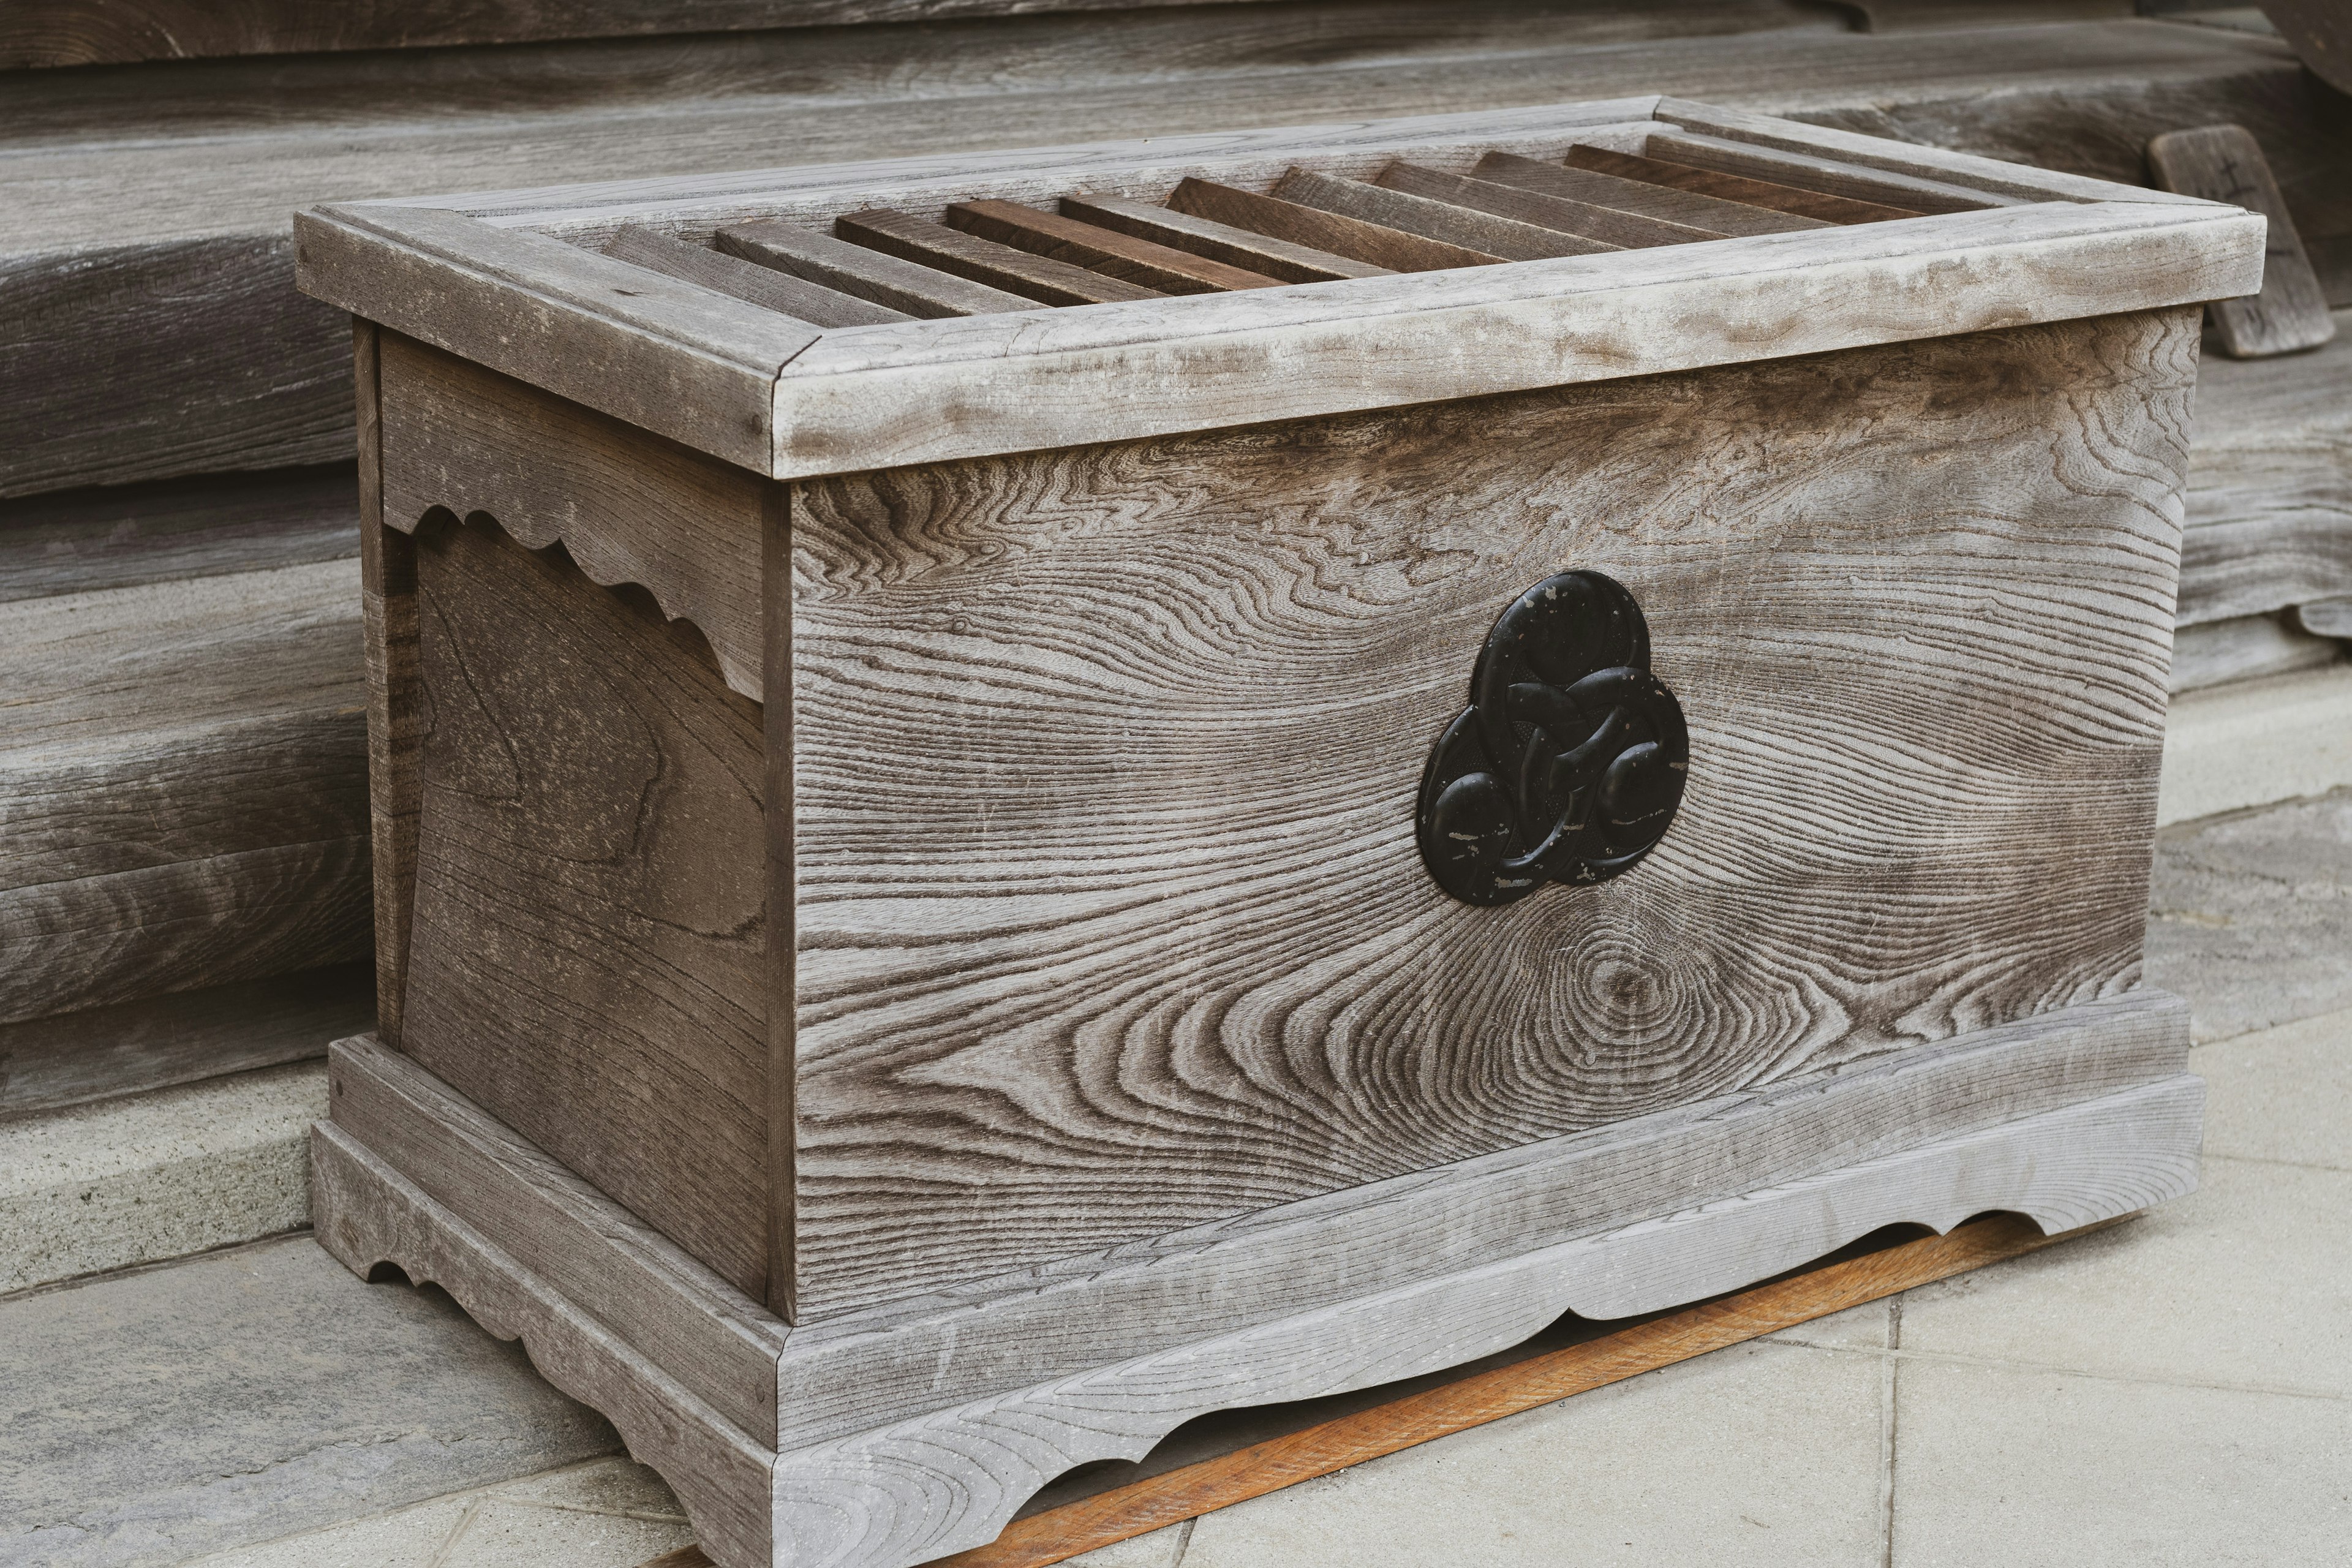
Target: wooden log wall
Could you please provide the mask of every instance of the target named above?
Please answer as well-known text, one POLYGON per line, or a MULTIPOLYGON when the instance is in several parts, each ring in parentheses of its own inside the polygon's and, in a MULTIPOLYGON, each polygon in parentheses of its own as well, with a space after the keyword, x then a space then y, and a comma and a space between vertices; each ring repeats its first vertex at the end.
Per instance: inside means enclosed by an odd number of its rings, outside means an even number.
MULTIPOLYGON (((1081 0, 1060 11, 984 0, 667 0, 656 5, 356 7, 29 0, 0 19, 0 1116, 310 1054, 368 1016, 368 860, 349 327, 293 290, 289 213, 319 201, 878 157, 989 143, 1048 143, 1660 92, 2140 183, 2143 145, 2157 132, 2234 121, 2261 141, 2334 305, 2352 304, 2352 106, 2261 34, 2129 16, 2111 0, 1976 7, 1961 41, 1948 6, 1702 0, 1628 8, 1591 0, 1277 0, 1152 6, 1081 0)), ((2352 591, 2352 349, 2343 336, 2315 355, 2207 367, 2181 608, 2183 622, 2220 621, 2352 591)))

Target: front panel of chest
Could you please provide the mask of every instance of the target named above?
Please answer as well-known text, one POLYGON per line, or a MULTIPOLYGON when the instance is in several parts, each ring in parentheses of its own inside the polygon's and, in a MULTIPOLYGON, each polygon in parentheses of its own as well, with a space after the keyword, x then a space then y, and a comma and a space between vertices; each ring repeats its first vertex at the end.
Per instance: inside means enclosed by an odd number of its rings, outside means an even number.
MULTIPOLYGON (((2112 994, 2136 981, 2163 708, 2195 313, 2172 310, 1370 415, 814 481, 792 496, 793 868, 796 953, 797 1272, 803 1316, 825 1314, 1675 1106, 2112 994), (1603 574, 1647 640, 1559 629, 1516 684, 1567 689, 1601 667, 1639 663, 1669 697, 1634 703, 1586 782, 1679 711, 1688 756, 1677 802, 1635 787, 1648 823, 1587 837, 1497 903, 1442 887, 1424 850, 1432 747, 1464 713, 1499 616, 1531 587, 1569 572, 1603 574)), ((1524 752, 1539 712, 1472 719, 1524 752)), ((1517 773, 1500 781, 1513 812, 1558 807, 1517 773)))

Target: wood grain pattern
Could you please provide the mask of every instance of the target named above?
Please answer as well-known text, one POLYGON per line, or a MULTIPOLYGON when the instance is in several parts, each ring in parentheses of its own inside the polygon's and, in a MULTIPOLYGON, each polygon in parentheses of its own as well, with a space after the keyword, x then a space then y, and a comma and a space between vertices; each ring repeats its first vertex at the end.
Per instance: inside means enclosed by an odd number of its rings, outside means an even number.
POLYGON ((2136 973, 2160 717, 2195 333, 2178 310, 1292 426, 811 483, 795 501, 794 630, 803 1317, 807 1321, 924 1284, 998 1271, 1643 1112, 2113 992, 2136 973), (1501 604, 1570 563, 1620 574, 1648 610, 1659 671, 1684 699, 1696 758, 1684 819, 1642 873, 1591 894, 1467 913, 1431 888, 1410 847, 1411 800, 1427 741, 1460 704, 1471 655, 1501 604), (1549 974, 1503 1003, 1490 975, 1549 974), (920 861, 885 851, 920 821, 920 861), (1410 1072, 1381 1042, 1415 1040, 1410 1072))
POLYGON ((551 1384, 611 1419, 633 1458, 658 1472, 686 1505, 700 1541, 730 1568, 770 1568, 772 1534, 766 1495, 773 1456, 593 1315, 573 1304, 336 1126, 325 1121, 312 1125, 310 1141, 313 1221, 320 1244, 362 1279, 381 1262, 392 1262, 413 1284, 439 1284, 487 1332, 522 1343, 536 1368, 551 1384))
POLYGON ((1095 225, 1177 248, 1287 282, 1308 282, 1386 275, 1387 268, 1268 237, 1156 204, 1095 193, 1061 197, 1060 211, 1095 225))
POLYGON ((1295 168, 1277 183, 1271 194, 1277 198, 1509 260, 1524 261, 1606 253, 1622 247, 1600 240, 1563 232, 1384 186, 1295 168))
POLYGON ((2309 349, 2331 340, 2336 327, 2321 289, 2261 147, 2242 126, 2226 125, 2168 132, 2153 138, 2147 148, 2150 170, 2166 189, 2262 212, 2269 224, 2262 289, 2252 297, 2214 302, 2208 308, 2224 352, 2236 358, 2263 357, 2309 349))
POLYGON ((364 665, 367 687, 367 752, 378 1028, 395 1049, 403 1039, 404 1003, 415 894, 415 839, 420 805, 417 749, 422 725, 415 549, 407 531, 385 526, 381 330, 370 321, 353 321, 364 665))
POLYGON ((1207 1340, 832 1443, 780 1453, 775 1473, 776 1551, 786 1562, 894 1568, 981 1545, 996 1536, 1029 1494, 1075 1464, 1099 1458, 1139 1458, 1176 1425, 1209 1410, 1336 1394, 1422 1373, 1507 1349, 1566 1311, 1605 1320, 1700 1300, 1800 1265, 1885 1224, 1918 1223, 1941 1233, 1991 1209, 2022 1213, 2046 1233, 2073 1229, 2165 1201, 2195 1189, 2202 1081, 2184 1076, 1724 1205, 1682 1212, 1649 1226, 1497 1260, 1421 1290, 1398 1292, 1207 1340))
POLYGON ((0 603, 350 559, 358 554, 355 480, 347 462, 260 474, 179 479, 27 498, 0 504, 0 603))
POLYGON ((912 319, 909 314, 707 247, 684 244, 643 227, 626 228, 604 247, 604 254, 664 275, 689 281, 815 326, 831 327, 863 325, 912 319))
POLYGON ((916 317, 926 318, 1045 309, 1041 302, 792 224, 772 221, 742 224, 717 230, 714 242, 721 251, 916 317))
POLYGON ((373 1026, 373 965, 361 962, 89 1008, 0 1026, 0 1120, 320 1057, 331 1040, 373 1026))
POLYGON ((336 1125, 455 1214, 472 1216, 502 1250, 575 1305, 593 1315, 748 1436, 771 1447, 776 1440, 776 1360, 789 1335, 787 1326, 619 1205, 401 1055, 369 1038, 345 1038, 335 1043, 331 1060, 331 1112, 336 1125))
POLYGON ((1569 149, 1566 164, 1571 168, 1652 183, 1718 200, 1785 212, 1832 224, 1869 223, 1918 216, 1916 210, 1813 191, 1740 174, 1655 157, 1580 145, 1569 149))
POLYGON ((1631 178, 1502 153, 1488 153, 1471 171, 1476 178, 1526 190, 1644 216, 1720 235, 1742 235, 1784 232, 1825 226, 1826 221, 1631 178))
POLYGON ((1278 279, 1070 217, 1011 202, 983 200, 956 204, 947 210, 947 223, 963 231, 1136 283, 1169 294, 1197 294, 1275 286, 1278 279))
POLYGON ((763 956, 767 1091, 763 1177, 766 1201, 770 1306, 787 1320, 799 1319, 797 1179, 799 1131, 796 984, 797 896, 793 849, 797 807, 794 793, 792 610, 791 489, 773 483, 765 491, 762 525, 763 672, 767 689, 779 698, 761 706, 765 831, 761 848, 768 929, 763 956))
POLYGON ((889 209, 874 208, 836 218, 835 235, 893 256, 1054 305, 1079 305, 1160 298, 1161 291, 1004 245, 889 209))
POLYGON ((1412 272, 1496 263, 1500 258, 1338 214, 1190 175, 1177 184, 1165 202, 1171 209, 1315 249, 1328 251, 1389 271, 1412 272))
POLYGON ((1495 1368, 1015 1521, 994 1542, 941 1561, 937 1568, 1039 1568, 1379 1458, 2070 1239, 2118 1222, 2113 1219, 2050 1236, 2016 1215, 1996 1215, 1866 1256, 1834 1263, 1590 1341, 1495 1368))
POLYGON ((755 476, 559 397, 388 332, 382 353, 386 379, 383 513, 387 529, 410 532, 436 507, 460 518, 483 511, 533 550, 562 542, 574 564, 599 584, 633 584, 647 589, 667 616, 688 621, 703 634, 730 687, 756 701, 761 691, 761 522, 765 488, 755 476))
POLYGON ((1721 233, 1478 178, 1472 178, 1400 162, 1376 175, 1375 184, 1626 247, 1683 243, 1724 237, 1721 233))
POLYGON ((666 622, 644 596, 596 587, 557 552, 535 553, 481 522, 426 529, 416 540, 423 730, 415 901, 402 1049, 674 1239, 749 1297, 764 1300, 768 1283, 767 1146, 761 709, 725 686, 695 630, 666 622))
POLYGON ((1645 144, 1646 155, 1690 165, 1925 213, 1966 212, 2036 199, 1969 188, 1952 183, 1871 168, 1797 150, 1769 149, 1701 134, 1669 132, 1651 134, 1645 144))

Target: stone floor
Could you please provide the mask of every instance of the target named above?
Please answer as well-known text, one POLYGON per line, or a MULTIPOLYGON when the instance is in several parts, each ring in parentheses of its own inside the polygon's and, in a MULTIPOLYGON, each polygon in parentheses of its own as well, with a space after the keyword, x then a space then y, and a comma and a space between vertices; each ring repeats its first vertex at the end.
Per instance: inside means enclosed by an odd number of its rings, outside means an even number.
MULTIPOLYGON (((1095 1568, 1429 1568, 1432 1564, 2352 1564, 2352 793, 2169 828, 2159 842, 2148 978, 2190 997, 2200 1021, 2194 1067, 2212 1086, 2202 1190, 2113 1230, 1408 1451, 1076 1560, 1095 1568)), ((360 1283, 299 1236, 0 1300, 0 1568, 632 1568, 689 1538, 675 1501, 654 1476, 619 1457, 609 1427, 541 1383, 515 1349, 483 1335, 437 1291, 360 1283)))

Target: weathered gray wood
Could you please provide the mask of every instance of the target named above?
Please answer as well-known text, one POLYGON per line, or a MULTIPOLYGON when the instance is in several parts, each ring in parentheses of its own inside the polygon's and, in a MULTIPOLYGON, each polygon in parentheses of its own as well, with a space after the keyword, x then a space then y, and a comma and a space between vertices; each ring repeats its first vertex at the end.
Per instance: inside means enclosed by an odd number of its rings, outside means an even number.
POLYGON ((1169 195, 1166 205, 1173 210, 1232 226, 1252 230, 1284 242, 1336 253, 1387 272, 1411 272, 1496 263, 1499 257, 1341 214, 1208 180, 1187 176, 1169 195))
POLYGON ((1527 190, 1638 214, 1719 235, 1775 233, 1827 226, 1827 221, 1559 163, 1495 153, 1481 159, 1472 172, 1475 177, 1527 190))
POLYGON ((1090 222, 1291 282, 1308 282, 1384 275, 1391 269, 1276 238, 1152 203, 1093 193, 1062 197, 1060 210, 1090 222))
POLYGON ((1516 4, 1364 11, 1304 5, 1212 12, 1185 7, 1087 17, 612 44, 498 58, 502 104, 485 103, 482 59, 454 51, 230 62, 179 73, 56 72, 11 82, 12 156, 0 169, 0 206, 13 216, 0 250, 0 494, 348 458, 344 324, 293 290, 286 214, 317 201, 694 171, 971 146, 976 114, 1007 144, 1348 120, 1412 103, 1437 110, 1656 89, 2135 183, 2147 136, 2185 124, 2236 120, 2263 140, 2314 259, 2350 253, 2352 120, 2277 40, 2148 22, 1983 30, 1961 51, 1948 37, 1845 34, 1813 12, 1812 30, 1639 43, 1674 26, 1670 12, 1531 15, 1516 4), (1267 72, 1267 58, 1308 58, 1342 68, 1267 72), (1172 59, 1188 68, 1137 79, 1132 62, 1172 59))
POLYGON ((402 1173, 437 1203, 489 1228, 499 1247, 573 1304, 590 1312, 748 1436, 772 1447, 777 1420, 776 1366, 789 1327, 640 1220, 401 1054, 365 1037, 337 1041, 331 1065, 332 1111, 336 1127, 402 1173))
POLYGON ((330 1041, 373 1026, 373 976, 363 962, 0 1025, 0 1119, 321 1057, 330 1041))
POLYGON ((0 966, 0 1020, 13 1021, 341 962, 366 952, 365 767, 355 563, 331 563, 17 601, 0 606, 0 641, 10 652, 0 676, 0 926, 9 959, 0 966))
POLYGON ((0 603, 350 558, 358 553, 354 478, 348 463, 260 474, 202 478, 28 498, 0 505, 0 603))
POLYGON ((2197 439, 2192 447, 2179 613, 2184 625, 2276 611, 2307 601, 2352 593, 2352 334, 2341 311, 2336 338, 2311 353, 2259 361, 2207 357, 2200 374, 2197 439))
POLYGON ((1011 202, 985 201, 959 203, 947 209, 946 222, 961 230, 1170 294, 1197 294, 1275 286, 1278 279, 1073 218, 1011 202))
POLYGON ((1683 243, 1724 237, 1724 234, 1487 180, 1457 175, 1399 161, 1374 179, 1379 185, 1626 247, 1683 243))
POLYGON ((725 252, 917 317, 927 318, 1047 308, 1038 301, 791 224, 771 221, 748 223, 718 230, 714 242, 725 252))
POLYGON ((1055 305, 1081 305, 1160 298, 1162 291, 1013 247, 885 207, 841 216, 835 223, 836 236, 905 259, 1055 305))
POLYGON ((644 228, 627 228, 603 247, 606 256, 710 289, 818 327, 865 325, 912 319, 910 314, 702 247, 684 244, 644 228))
POLYGON ((791 488, 778 482, 767 489, 762 523, 763 682, 779 699, 761 705, 766 819, 763 843, 766 938, 762 958, 767 1081, 765 1174, 770 1306, 787 1320, 798 1320, 797 1200, 798 1166, 796 957, 797 898, 793 849, 796 816, 793 703, 783 696, 792 687, 791 488))
POLYGON ((1918 216, 1914 210, 1814 191, 1686 163, 1586 145, 1571 146, 1565 158, 1571 171, 1602 173, 1633 181, 1653 182, 1670 189, 1831 224, 1879 222, 1918 216))
POLYGON ((772 1531, 767 1497, 774 1456, 604 1323, 583 1311, 331 1122, 313 1123, 310 1153, 314 1222, 320 1245, 364 1279, 378 1262, 393 1262, 415 1284, 438 1283, 488 1331, 501 1339, 520 1340, 538 1371, 558 1388, 593 1406, 613 1422, 633 1458, 662 1475, 687 1507, 704 1548, 729 1568, 770 1568, 772 1531))
POLYGON ((421 530, 416 541, 423 710, 415 909, 401 1048, 660 1230, 750 1297, 766 1299, 769 1250, 761 715, 758 705, 729 689, 694 627, 667 623, 646 595, 600 589, 556 552, 534 553, 482 520, 421 530))
POLYGON ((2037 199, 1964 187, 1951 183, 1881 171, 1804 152, 1766 148, 1701 134, 1667 132, 1650 136, 1645 144, 1645 155, 1685 164, 1929 214, 1968 212, 2037 199))
POLYGON ((2334 664, 2344 651, 2325 635, 2315 635, 2305 605, 2286 616, 2248 616, 2181 626, 2176 635, 2168 689, 2174 694, 2334 664))
POLYGON ((561 542, 574 563, 597 584, 635 584, 650 593, 668 617, 688 621, 702 633, 730 687, 755 700, 761 696, 760 522, 763 486, 743 471, 553 395, 393 334, 385 334, 383 360, 395 394, 388 398, 383 512, 387 529, 410 532, 436 507, 461 518, 478 511, 493 515, 509 533, 535 550, 561 542))
POLYGON ((2294 613, 2294 619, 2304 632, 2319 637, 2339 639, 2352 639, 2352 596, 2338 596, 2308 602, 2296 606, 2294 613))
POLYGON ((1757 356, 1819 353, 1900 339, 2221 297, 2247 287, 2258 263, 2258 220, 2224 209, 2052 203, 1924 220, 1757 237, 1464 271, 1438 287, 1409 274, 1311 289, 1266 289, 1024 318, 979 318, 836 333, 797 356, 776 384, 777 477, 798 477, 1231 426, 1241 408, 1258 422, 1674 370, 1757 356), (969 394, 984 376, 986 400, 969 394))
POLYGON ((464 348, 479 363, 732 462, 759 463, 769 445, 768 398, 778 368, 817 337, 819 329, 713 291, 655 274, 532 231, 499 228, 457 213, 378 205, 362 209, 321 209, 297 216, 298 279, 304 290, 373 321, 443 348, 464 348))
POLYGON ((1523 261, 1608 253, 1622 247, 1594 238, 1559 231, 1388 187, 1296 168, 1277 183, 1271 194, 1281 199, 1510 260, 1523 261))
MULTIPOLYGON (((803 485, 793 513, 801 1321, 1616 1120, 2120 989, 2137 967, 2158 752, 2196 312, 2181 310, 1421 407, 1308 425, 847 477, 803 485), (1593 895, 1470 910, 1433 889, 1411 848, 1412 796, 1431 738, 1453 714, 1497 605, 1569 563, 1619 576, 1648 613, 1656 668, 1682 698, 1696 757, 1683 819, 1642 871, 1593 895), (1834 812, 1815 807, 1824 768, 1840 779, 1834 812)), ((1706 247, 1812 242, 1813 232, 1706 247)))
POLYGON ((384 521, 382 353, 384 334, 373 321, 353 321, 354 406, 357 422, 363 648, 367 695, 367 760, 378 1028, 395 1048, 401 1040, 415 888, 415 852, 418 814, 416 752, 426 717, 419 700, 416 657, 418 628, 414 543, 405 531, 387 528, 384 521))
POLYGON ((2237 358, 2263 357, 2316 347, 2335 336, 2335 322, 2260 145, 2242 126, 2224 125, 2164 133, 2148 142, 2149 167, 2166 189, 2210 200, 2222 201, 2263 214, 2268 221, 2264 274, 2259 294, 2214 303, 2208 307, 2224 352, 2237 358))

